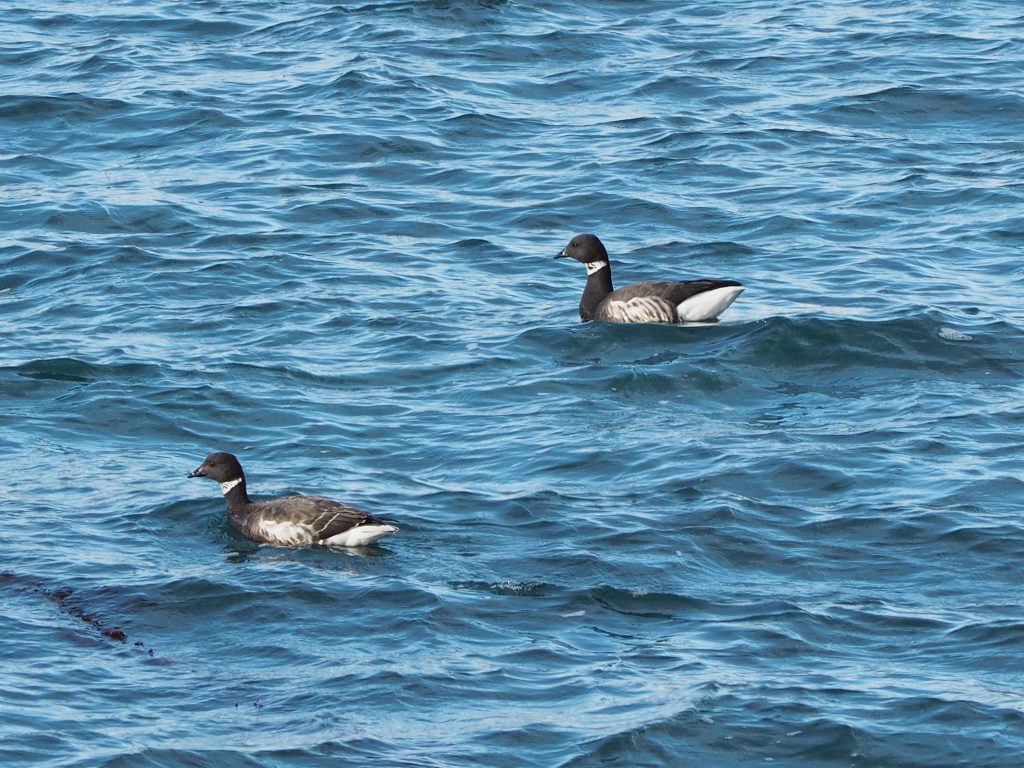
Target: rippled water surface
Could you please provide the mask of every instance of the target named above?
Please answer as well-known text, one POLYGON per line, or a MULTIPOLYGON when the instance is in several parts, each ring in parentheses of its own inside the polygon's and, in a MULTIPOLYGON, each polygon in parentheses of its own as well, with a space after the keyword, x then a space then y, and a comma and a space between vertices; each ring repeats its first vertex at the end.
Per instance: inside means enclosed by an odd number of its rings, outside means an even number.
POLYGON ((1024 416, 1024 12, 1017 2, 559 2, 13 2, 0 13, 0 516, 0 761, 6 766, 811 766, 1018 766, 1024 753, 1024 491, 1020 445, 1024 416), (256 547, 230 530, 217 486, 184 475, 214 448, 239 454, 256 497, 306 491, 343 499, 393 520, 402 528, 378 547, 347 551, 256 547), (748 287, 717 324, 698 327, 581 325, 576 315, 584 269, 552 258, 575 232, 596 231, 611 251, 617 279, 730 276, 748 287))

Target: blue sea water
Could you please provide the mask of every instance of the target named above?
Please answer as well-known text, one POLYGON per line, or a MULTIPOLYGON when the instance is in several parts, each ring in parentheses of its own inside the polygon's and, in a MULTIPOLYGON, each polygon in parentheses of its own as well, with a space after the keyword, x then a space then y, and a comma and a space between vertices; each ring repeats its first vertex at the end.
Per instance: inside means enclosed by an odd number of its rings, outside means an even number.
POLYGON ((5 766, 805 766, 1018 766, 1024 763, 1024 464, 1019 450, 1024 419, 1024 9, 1010 0, 592 2, 13 1, 0 12, 0 510, 0 762, 5 766), (402 529, 376 547, 349 551, 256 547, 229 529, 217 486, 184 476, 215 448, 239 454, 256 497, 306 491, 342 499, 395 521, 402 529), (580 325, 576 312, 585 272, 552 256, 578 231, 596 231, 610 249, 619 284, 646 278, 733 277, 748 288, 717 324, 698 327, 580 325))

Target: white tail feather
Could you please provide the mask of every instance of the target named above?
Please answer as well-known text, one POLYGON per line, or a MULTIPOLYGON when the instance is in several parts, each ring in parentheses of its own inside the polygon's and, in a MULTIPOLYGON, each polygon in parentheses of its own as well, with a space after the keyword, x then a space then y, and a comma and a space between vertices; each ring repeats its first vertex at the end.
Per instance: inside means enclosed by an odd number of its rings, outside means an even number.
POLYGON ((397 531, 397 526, 385 524, 367 524, 354 527, 319 542, 324 545, 333 546, 356 547, 370 545, 384 536, 397 531))
POLYGON ((698 322, 716 319, 739 295, 744 290, 743 286, 726 286, 702 292, 683 301, 678 304, 676 310, 680 322, 698 322))

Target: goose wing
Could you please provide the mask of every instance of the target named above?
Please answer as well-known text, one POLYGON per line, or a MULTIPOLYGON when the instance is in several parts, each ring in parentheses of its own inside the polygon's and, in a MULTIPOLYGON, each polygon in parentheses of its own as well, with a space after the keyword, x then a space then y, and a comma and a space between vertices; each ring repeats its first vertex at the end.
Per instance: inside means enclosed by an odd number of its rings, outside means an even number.
POLYGON ((354 507, 321 497, 307 496, 292 496, 256 504, 249 518, 246 532, 251 538, 268 543, 295 546, 323 541, 357 526, 379 522, 370 514, 354 507))
POLYGON ((644 290, 660 297, 672 304, 677 305, 696 295, 719 288, 741 286, 739 282, 733 280, 713 279, 696 279, 684 281, 654 281, 637 284, 637 286, 628 286, 622 290, 643 286, 644 290))
POLYGON ((698 279, 687 281, 650 281, 628 285, 609 294, 598 308, 596 314, 596 319, 623 322, 675 323, 680 321, 678 308, 693 297, 720 289, 732 289, 725 292, 730 295, 722 298, 724 305, 718 311, 725 308, 742 288, 741 284, 734 280, 698 279))

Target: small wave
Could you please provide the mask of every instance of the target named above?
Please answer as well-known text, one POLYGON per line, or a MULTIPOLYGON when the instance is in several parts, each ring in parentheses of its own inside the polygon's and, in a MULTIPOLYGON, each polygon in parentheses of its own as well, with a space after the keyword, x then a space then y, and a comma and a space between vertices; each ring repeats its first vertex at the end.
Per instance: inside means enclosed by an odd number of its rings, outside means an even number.
POLYGON ((517 597, 545 597, 555 592, 561 592, 560 588, 548 583, 539 581, 518 581, 509 579, 499 582, 489 582, 473 581, 453 582, 451 586, 457 590, 485 591, 498 595, 517 597))
POLYGON ((897 127, 902 130, 933 131, 938 126, 960 125, 973 131, 979 130, 979 125, 986 125, 989 130, 1008 130, 1024 121, 1024 100, 1006 93, 987 91, 967 92, 913 85, 886 88, 852 96, 837 97, 825 103, 819 114, 828 120, 847 125, 869 127, 876 130, 897 127))
POLYGON ((973 340, 973 336, 953 328, 944 326, 939 329, 938 333, 939 337, 949 341, 968 342, 973 340))
POLYGON ((27 123, 38 126, 38 121, 52 119, 57 117, 77 121, 89 121, 125 112, 129 107, 129 103, 120 99, 95 97, 75 92, 70 92, 52 96, 26 95, 14 95, 0 96, 0 118, 10 124, 27 123))

